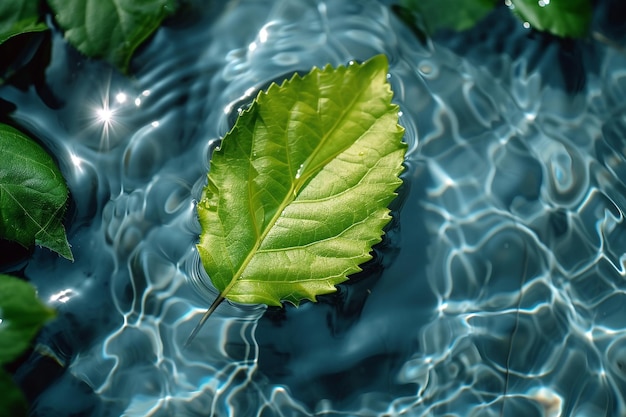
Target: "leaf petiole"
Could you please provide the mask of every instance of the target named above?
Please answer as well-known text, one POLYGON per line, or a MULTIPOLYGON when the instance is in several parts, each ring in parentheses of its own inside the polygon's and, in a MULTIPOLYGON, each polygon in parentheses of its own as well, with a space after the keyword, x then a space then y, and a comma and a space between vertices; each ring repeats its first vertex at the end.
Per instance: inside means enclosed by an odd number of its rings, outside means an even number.
POLYGON ((203 315, 199 322, 192 331, 185 342, 183 347, 187 348, 191 343, 201 329, 204 324, 221 303, 225 300, 225 297, 221 292, 211 305, 203 315))

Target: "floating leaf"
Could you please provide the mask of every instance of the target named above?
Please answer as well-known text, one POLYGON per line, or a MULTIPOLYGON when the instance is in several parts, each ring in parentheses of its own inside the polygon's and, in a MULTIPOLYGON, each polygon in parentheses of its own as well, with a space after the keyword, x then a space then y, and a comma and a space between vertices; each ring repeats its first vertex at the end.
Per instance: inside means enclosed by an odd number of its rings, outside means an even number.
POLYGON ((527 22, 536 30, 549 32, 557 36, 577 38, 583 37, 588 34, 592 19, 593 8, 590 0, 511 0, 513 10, 523 21, 527 22))
POLYGON ((0 44, 17 35, 30 32, 40 32, 48 29, 45 23, 41 22, 39 11, 39 0, 6 0, 0 2, 0 44))
POLYGON ((4 161, 0 165, 0 237, 17 242, 26 247, 35 243, 48 248, 71 260, 73 258, 62 223, 68 192, 67 188, 59 170, 50 156, 35 142, 9 125, 0 124, 0 153, 4 161))
POLYGON ((348 275, 360 271, 360 264, 370 259, 372 246, 381 240, 383 229, 390 219, 388 205, 396 196, 406 145, 402 142, 403 128, 398 125, 398 107, 391 104, 392 92, 386 78, 388 65, 385 56, 380 55, 362 64, 314 69, 304 77, 297 75, 279 86, 273 83, 266 92, 260 92, 249 109, 243 112, 212 157, 207 185, 198 206, 198 214, 202 230, 198 250, 205 269, 220 295, 189 339, 223 298, 242 303, 262 303, 279 306, 282 300, 296 305, 303 299, 315 300, 317 295, 336 292, 335 285, 346 280, 348 275))
POLYGON ((123 71, 127 70, 131 56, 139 45, 147 39, 160 25, 163 19, 175 10, 176 0, 48 0, 49 5, 54 11, 57 22, 64 31, 66 40, 84 54, 90 57, 99 57, 105 59, 123 71))
POLYGON ((0 274, 0 365, 8 363, 20 356, 29 346, 33 338, 45 322, 54 316, 54 311, 41 303, 37 297, 35 288, 25 281, 9 276, 0 274))
POLYGON ((431 34, 441 29, 448 29, 458 31, 466 30, 471 28, 495 8, 500 0, 404 0, 402 4, 405 8, 418 14, 420 19, 428 29, 431 34))

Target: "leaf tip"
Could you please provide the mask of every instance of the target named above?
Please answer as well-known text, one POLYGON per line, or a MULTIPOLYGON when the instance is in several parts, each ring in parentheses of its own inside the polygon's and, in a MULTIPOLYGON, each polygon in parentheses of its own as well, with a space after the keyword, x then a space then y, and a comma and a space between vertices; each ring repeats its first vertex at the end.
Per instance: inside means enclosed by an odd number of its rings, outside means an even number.
POLYGON ((48 240, 36 238, 35 243, 37 245, 48 249, 56 253, 69 261, 74 262, 73 252, 72 254, 71 246, 67 240, 64 229, 60 225, 60 232, 63 235, 53 240, 48 240))

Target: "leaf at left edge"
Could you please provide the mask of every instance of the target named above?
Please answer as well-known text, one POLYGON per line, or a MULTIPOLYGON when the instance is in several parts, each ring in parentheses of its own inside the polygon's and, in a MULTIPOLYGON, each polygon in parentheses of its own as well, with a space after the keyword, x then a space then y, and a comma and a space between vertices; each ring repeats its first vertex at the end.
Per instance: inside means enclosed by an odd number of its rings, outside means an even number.
POLYGON ((0 365, 11 362, 21 355, 30 345, 34 337, 44 323, 55 316, 55 311, 41 303, 37 296, 35 288, 27 282, 11 276, 0 274, 0 365))
POLYGON ((37 296, 35 288, 27 282, 11 276, 0 274, 0 394, 0 415, 13 417, 26 416, 28 407, 23 393, 13 381, 11 375, 1 367, 15 360, 27 350, 36 334, 45 323, 55 317, 55 311, 42 303, 37 296))
POLYGON ((28 406, 25 398, 22 392, 19 388, 13 381, 11 375, 9 374, 0 367, 0 416, 22 417, 26 417, 27 415, 28 406))
POLYGON ((0 153, 3 157, 3 162, 0 166, 0 237, 17 242, 26 247, 36 244, 46 247, 73 261, 73 257, 62 222, 66 207, 68 192, 65 182, 58 168, 47 152, 31 139, 11 126, 0 124, 0 153))
POLYGON ((104 59, 126 73, 133 53, 160 25, 164 18, 173 13, 176 8, 176 0, 47 0, 54 12, 56 20, 65 33, 66 40, 83 54, 89 57, 104 59))

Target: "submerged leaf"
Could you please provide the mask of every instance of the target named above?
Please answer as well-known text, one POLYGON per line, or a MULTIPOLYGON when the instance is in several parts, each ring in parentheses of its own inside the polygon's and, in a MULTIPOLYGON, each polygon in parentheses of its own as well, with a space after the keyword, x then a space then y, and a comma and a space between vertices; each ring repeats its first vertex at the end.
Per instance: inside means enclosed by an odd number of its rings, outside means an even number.
POLYGON ((398 107, 391 104, 392 92, 386 78, 388 64, 385 56, 379 55, 362 64, 314 69, 304 77, 297 75, 280 85, 272 84, 266 93, 261 91, 248 110, 244 111, 212 157, 207 185, 198 206, 198 214, 202 230, 198 250, 205 269, 222 298, 242 303, 262 303, 279 306, 283 300, 297 305, 303 299, 315 300, 317 295, 336 292, 335 285, 346 280, 348 275, 360 270, 359 265, 371 258, 371 247, 382 239, 383 228, 390 220, 388 205, 396 196, 406 145, 402 142, 403 128, 398 125, 398 107))
POLYGON ((42 21, 39 12, 39 0, 11 0, 9 1, 0 1, 0 44, 13 37, 24 33, 45 31, 49 28, 42 21))
POLYGON ((174 11, 176 4, 174 0, 48 0, 49 5, 54 11, 57 22, 64 31, 66 40, 84 54, 90 57, 97 57, 105 59, 123 71, 127 69, 130 59, 136 48, 150 36, 160 25, 163 19, 174 11))
POLYGON ((34 243, 48 248, 71 260, 74 260, 61 222, 65 211, 68 191, 61 173, 50 156, 35 142, 9 125, 0 124, 0 153, 4 159, 0 167, 0 237, 17 242, 26 247, 30 246, 34 243))
POLYGON ((402 4, 407 9, 417 13, 420 19, 428 29, 431 34, 441 29, 446 29, 458 31, 466 30, 471 28, 493 10, 500 0, 403 0, 402 4))
POLYGON ((0 274, 0 365, 8 363, 20 356, 28 347, 42 325, 54 316, 54 311, 40 302, 36 295, 35 287, 24 281, 10 276, 0 274))
POLYGON ((593 8, 590 0, 511 0, 513 10, 523 21, 527 22, 536 30, 549 32, 557 36, 577 38, 586 36, 588 34, 592 19, 593 8))

